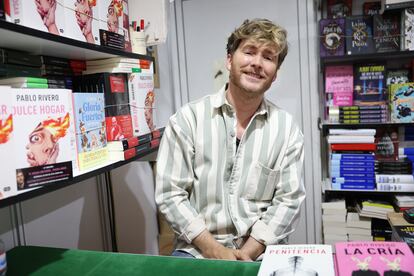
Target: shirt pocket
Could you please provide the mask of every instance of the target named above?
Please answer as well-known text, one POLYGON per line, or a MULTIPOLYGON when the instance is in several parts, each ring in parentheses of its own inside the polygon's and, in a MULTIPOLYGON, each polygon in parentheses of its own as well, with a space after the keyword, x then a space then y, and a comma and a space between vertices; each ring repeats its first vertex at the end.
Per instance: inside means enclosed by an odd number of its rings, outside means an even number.
POLYGON ((258 162, 252 165, 249 170, 246 181, 246 187, 244 192, 242 192, 242 197, 249 200, 253 200, 264 201, 271 200, 274 194, 276 185, 279 180, 280 174, 280 170, 274 170, 267 167, 258 162))

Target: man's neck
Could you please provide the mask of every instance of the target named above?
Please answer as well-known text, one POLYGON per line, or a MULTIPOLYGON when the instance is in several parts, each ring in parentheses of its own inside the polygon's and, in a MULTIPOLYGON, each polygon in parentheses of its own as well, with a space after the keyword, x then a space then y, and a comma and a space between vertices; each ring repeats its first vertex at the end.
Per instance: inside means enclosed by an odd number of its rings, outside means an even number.
POLYGON ((226 95, 227 99, 234 109, 235 109, 237 121, 237 137, 240 139, 252 117, 260 106, 263 99, 263 94, 255 97, 248 96, 248 93, 231 84, 229 84, 226 95))

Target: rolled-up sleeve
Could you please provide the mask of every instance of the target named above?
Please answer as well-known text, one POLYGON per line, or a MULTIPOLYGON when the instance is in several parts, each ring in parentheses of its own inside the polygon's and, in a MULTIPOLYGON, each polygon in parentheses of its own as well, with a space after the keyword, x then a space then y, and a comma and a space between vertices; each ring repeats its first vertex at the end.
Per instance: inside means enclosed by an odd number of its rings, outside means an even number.
POLYGON ((260 219, 252 225, 250 236, 259 242, 265 245, 277 244, 294 231, 293 226, 299 215, 301 205, 305 198, 305 188, 302 182, 302 172, 304 157, 304 146, 303 135, 297 126, 293 125, 289 135, 288 143, 280 165, 280 177, 276 186, 276 190, 271 204, 263 214, 260 219))
POLYGON ((193 186, 194 176, 193 164, 194 156, 194 146, 193 139, 190 134, 191 127, 182 114, 178 113, 171 118, 165 130, 159 149, 157 161, 155 199, 159 209, 169 223, 180 239, 185 240, 188 244, 203 231, 206 227, 205 221, 190 204, 189 195, 193 186), (176 122, 179 121, 180 125, 176 122))

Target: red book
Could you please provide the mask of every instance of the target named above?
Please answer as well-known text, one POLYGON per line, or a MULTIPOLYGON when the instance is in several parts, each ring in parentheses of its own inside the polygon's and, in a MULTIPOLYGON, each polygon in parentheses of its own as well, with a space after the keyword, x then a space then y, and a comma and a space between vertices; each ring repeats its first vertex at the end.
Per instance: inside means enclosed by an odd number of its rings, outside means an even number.
POLYGON ((331 150, 334 151, 375 151, 376 149, 376 144, 372 143, 358 143, 354 144, 331 144, 331 150))

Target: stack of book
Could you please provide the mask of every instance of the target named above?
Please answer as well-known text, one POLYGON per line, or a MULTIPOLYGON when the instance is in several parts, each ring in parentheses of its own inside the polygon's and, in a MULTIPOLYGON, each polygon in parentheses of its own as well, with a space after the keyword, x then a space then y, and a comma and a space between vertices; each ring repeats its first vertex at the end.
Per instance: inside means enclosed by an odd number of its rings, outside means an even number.
POLYGON ((48 81, 46 78, 32 77, 15 77, 13 78, 8 78, 0 79, 0 85, 5 85, 9 86, 13 88, 48 88, 48 81))
POLYGON ((396 210, 399 212, 412 208, 414 208, 414 196, 402 195, 394 195, 394 202, 396 206, 396 210))
POLYGON ((361 217, 360 217, 358 213, 352 212, 348 212, 347 214, 346 225, 346 229, 348 236, 348 241, 356 241, 360 240, 367 241, 372 241, 373 239, 371 231, 371 218, 361 217))
POLYGON ((414 224, 411 224, 406 221, 403 216, 403 213, 397 213, 393 212, 388 214, 388 220, 391 226, 392 230, 392 240, 397 241, 399 241, 407 243, 413 251, 414 253, 414 224))
POLYGON ((333 244, 339 241, 347 241, 346 222, 346 217, 347 211, 345 201, 344 199, 328 202, 322 202, 322 210, 323 214, 322 217, 324 240, 324 244, 333 244))
POLYGON ((15 51, 7 49, 0 49, 0 77, 40 77, 41 73, 40 69, 41 63, 40 57, 35 55, 31 55, 24 52, 15 51))
POLYGON ((136 73, 141 72, 142 69, 146 69, 145 66, 142 68, 144 63, 137 59, 130 58, 114 57, 115 58, 110 58, 94 60, 86 61, 86 70, 82 73, 84 74, 107 73, 136 73))
POLYGON ((375 189, 375 177, 374 173, 375 167, 375 159, 374 152, 377 146, 374 144, 376 129, 357 129, 353 130, 347 129, 330 129, 327 139, 331 149, 330 162, 330 173, 333 189, 362 189, 366 190, 371 189, 375 189))
POLYGON ((371 232, 374 241, 391 241, 392 231, 391 227, 387 220, 380 219, 376 218, 371 218, 371 232))
POLYGON ((354 105, 350 106, 346 106, 330 107, 328 112, 329 122, 334 123, 352 124, 367 123, 379 123, 388 121, 389 111, 387 104, 375 104, 377 105, 364 106, 360 106, 354 105))
POLYGON ((377 218, 386 220, 387 218, 387 213, 392 212, 394 212, 394 208, 393 205, 387 202, 383 201, 363 200, 358 203, 356 207, 360 216, 365 217, 377 218))
POLYGON ((414 190, 414 176, 411 174, 376 174, 376 176, 377 190, 382 191, 396 191, 413 192, 414 190))

